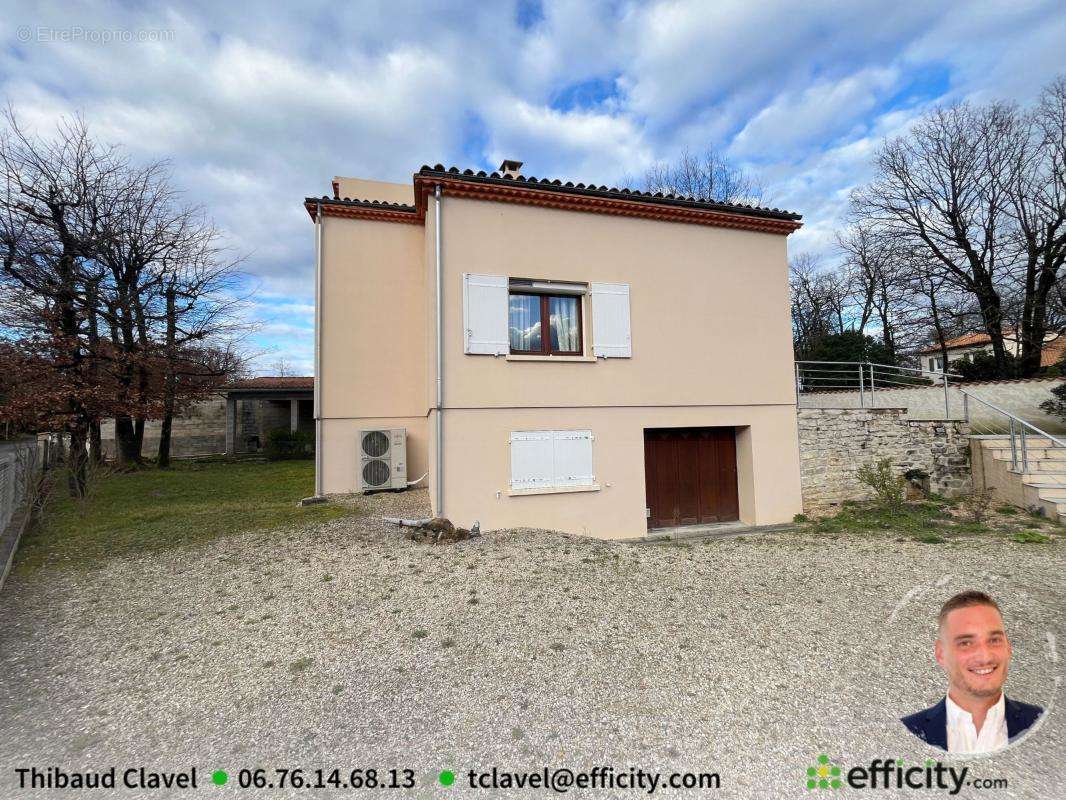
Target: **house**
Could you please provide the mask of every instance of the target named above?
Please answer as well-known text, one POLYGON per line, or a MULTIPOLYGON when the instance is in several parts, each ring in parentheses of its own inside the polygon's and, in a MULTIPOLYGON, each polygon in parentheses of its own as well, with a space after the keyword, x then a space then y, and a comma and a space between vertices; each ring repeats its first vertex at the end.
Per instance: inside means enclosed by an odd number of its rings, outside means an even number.
POLYGON ((271 430, 286 429, 293 433, 314 430, 313 405, 314 376, 262 376, 232 383, 222 391, 225 401, 225 421, 224 436, 225 452, 229 455, 258 452, 264 449, 271 430))
MULTIPOLYGON (((949 363, 959 360, 970 360, 975 354, 983 352, 992 353, 991 337, 986 333, 972 333, 944 340, 944 348, 936 343, 920 351, 921 368, 937 372, 944 370, 943 349, 947 350, 949 363)), ((1066 354, 1066 335, 1056 332, 1049 332, 1045 337, 1041 357, 1041 367, 1051 366, 1059 362, 1066 354)), ((1007 351, 1016 357, 1020 354, 1020 337, 1017 328, 1004 329, 1004 343, 1007 351)))
POLYGON ((316 493, 354 492, 359 486, 358 432, 365 429, 406 428, 408 477, 426 475, 434 513, 464 525, 549 528, 604 538, 644 537, 650 529, 738 520, 749 525, 782 524, 802 510, 785 241, 801 218, 791 212, 521 176, 521 162, 505 161, 497 173, 423 166, 408 185, 335 177, 332 195, 304 200, 316 225, 316 493))
MULTIPOLYGON (((255 454, 263 450, 270 432, 278 428, 307 432, 314 430, 312 403, 314 379, 309 376, 262 376, 232 383, 220 389, 218 395, 192 403, 172 420, 171 455, 176 458, 222 454, 235 455, 255 454)), ((154 458, 158 454, 161 420, 146 420, 141 455, 146 458, 154 458)), ((117 448, 114 419, 105 419, 101 426, 101 440, 106 457, 114 458, 117 448)))

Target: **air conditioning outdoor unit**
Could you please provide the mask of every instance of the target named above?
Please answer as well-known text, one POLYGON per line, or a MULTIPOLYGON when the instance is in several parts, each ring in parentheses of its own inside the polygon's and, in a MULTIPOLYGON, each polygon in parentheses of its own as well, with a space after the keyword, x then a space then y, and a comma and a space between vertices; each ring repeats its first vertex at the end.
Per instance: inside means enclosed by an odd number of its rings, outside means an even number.
POLYGON ((360 491, 367 492, 393 489, 398 490, 407 488, 406 445, 406 428, 359 430, 359 483, 360 491))

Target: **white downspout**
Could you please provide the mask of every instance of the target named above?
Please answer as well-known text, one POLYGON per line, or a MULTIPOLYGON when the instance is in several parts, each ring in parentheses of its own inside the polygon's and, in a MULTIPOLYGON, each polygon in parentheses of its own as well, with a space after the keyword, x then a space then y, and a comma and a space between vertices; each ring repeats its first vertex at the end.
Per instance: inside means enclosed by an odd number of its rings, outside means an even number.
POLYGON ((322 462, 323 456, 322 415, 322 371, 321 367, 322 313, 322 248, 323 230, 321 206, 321 201, 317 205, 315 224, 315 308, 314 371, 314 392, 313 396, 315 427, 315 486, 314 493, 317 498, 323 496, 322 462))
POLYGON ((436 455, 436 513, 438 517, 444 516, 443 499, 443 486, 444 480, 443 461, 443 334, 442 262, 441 199, 441 187, 438 183, 435 188, 435 249, 436 291, 436 455))

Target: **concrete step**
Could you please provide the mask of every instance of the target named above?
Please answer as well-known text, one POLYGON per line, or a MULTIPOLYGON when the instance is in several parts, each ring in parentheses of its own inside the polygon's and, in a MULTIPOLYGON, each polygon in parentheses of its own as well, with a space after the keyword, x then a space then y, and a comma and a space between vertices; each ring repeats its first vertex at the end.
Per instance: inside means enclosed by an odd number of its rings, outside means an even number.
MULTIPOLYGON (((1061 460, 1057 460, 1035 459, 1030 457, 1023 467, 1022 458, 1018 458, 1018 469, 1024 469, 1031 473, 1059 473, 1066 474, 1066 463, 1061 460)), ((1002 462, 1009 467, 1011 463, 1009 459, 1002 462)))
MULTIPOLYGON (((1025 473, 1012 471, 1010 438, 1006 436, 993 437, 976 437, 971 440, 979 442, 985 485, 995 489, 998 502, 1006 502, 1031 511, 1039 510, 1051 520, 1066 521, 1066 448, 1056 446, 1046 437, 1026 437, 1027 464, 1025 473)), ((1017 449, 1018 465, 1021 469, 1021 450, 1017 449)), ((1020 440, 1016 438, 1016 444, 1020 445, 1020 440)))
MULTIPOLYGON (((987 436, 970 436, 970 438, 975 439, 980 442, 982 447, 1011 447, 1011 437, 1004 433, 1003 435, 987 436)), ((1055 442, 1046 436, 1041 436, 1034 433, 1027 433, 1025 436, 1025 443, 1037 447, 1056 447, 1060 445, 1055 442)), ((1066 444, 1066 433, 1061 435, 1054 434, 1057 439, 1062 443, 1066 444)), ((1021 432, 1017 432, 1014 437, 1017 439, 1021 436, 1021 432)))
MULTIPOLYGON (((1066 461, 1066 448, 1048 447, 1033 447, 1027 445, 1026 451, 1030 459, 1037 458, 1066 461)), ((1010 460, 1012 456, 1012 451, 1009 446, 1003 447, 998 446, 984 448, 985 451, 990 453, 996 458, 1000 460, 1010 460)), ((1016 451, 1020 459, 1021 456, 1021 449, 1019 445, 1016 451)))
POLYGON ((1019 475, 1022 484, 1036 488, 1046 488, 1062 486, 1066 486, 1066 473, 1042 472, 1031 471, 1024 473, 1010 473, 1019 475))

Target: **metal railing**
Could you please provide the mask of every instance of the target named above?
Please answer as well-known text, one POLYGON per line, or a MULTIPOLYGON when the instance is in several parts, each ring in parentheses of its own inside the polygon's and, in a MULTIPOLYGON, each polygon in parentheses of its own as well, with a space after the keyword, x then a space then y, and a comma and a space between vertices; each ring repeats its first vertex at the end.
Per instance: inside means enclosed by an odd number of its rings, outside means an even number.
POLYGON ((945 418, 951 418, 950 392, 952 379, 961 380, 961 375, 945 371, 935 371, 864 362, 795 361, 795 379, 797 408, 819 407, 803 400, 816 393, 841 393, 842 397, 855 400, 859 408, 878 408, 878 391, 943 385, 945 418))
MULTIPOLYGON (((1011 455, 1011 471, 1020 474, 1030 474, 1030 449, 1044 451, 1044 458, 1036 457, 1036 461, 1058 461, 1058 455, 1066 454, 1066 441, 1041 429, 995 404, 980 398, 964 389, 958 389, 966 400, 978 403, 994 412, 998 415, 999 424, 991 423, 976 425, 971 421, 971 434, 977 436, 1007 436, 1011 455), (1034 438, 1048 440, 1045 442, 1032 442, 1034 438), (1048 458, 1048 452, 1054 452, 1056 456, 1048 458)), ((1039 482, 1066 487, 1066 483, 1052 474, 1042 473, 1039 482)), ((1066 458, 1062 462, 1062 471, 1066 473, 1066 458)))

